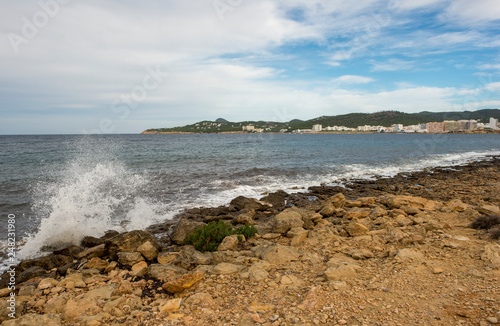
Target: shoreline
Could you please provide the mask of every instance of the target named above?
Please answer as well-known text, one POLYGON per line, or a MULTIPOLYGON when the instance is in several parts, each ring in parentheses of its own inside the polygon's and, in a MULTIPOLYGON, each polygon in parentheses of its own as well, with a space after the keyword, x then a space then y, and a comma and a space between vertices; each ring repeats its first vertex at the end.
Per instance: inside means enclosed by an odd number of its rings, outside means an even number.
POLYGON ((165 132, 147 131, 147 130, 140 133, 141 134, 146 134, 150 135, 155 134, 215 134, 295 134, 293 135, 300 134, 412 134, 410 135, 419 134, 429 134, 433 135, 442 134, 454 134, 461 135, 465 134, 469 135, 476 134, 500 134, 500 130, 479 130, 471 131, 451 132, 429 133, 421 133, 413 132, 415 133, 405 132, 383 132, 383 133, 375 131, 322 131, 300 132, 264 132, 260 133, 243 131, 212 132, 171 132, 165 132))
MULTIPOLYGON (((22 262, 17 266, 16 291, 18 318, 41 325, 53 320, 54 325, 88 325, 129 324, 158 325, 167 321, 177 325, 290 325, 360 325, 378 323, 393 325, 422 322, 427 325, 481 325, 497 318, 500 305, 500 244, 486 232, 466 228, 476 217, 500 211, 500 155, 462 165, 437 167, 370 180, 350 180, 344 187, 318 185, 299 193, 273 192, 258 200, 242 197, 234 198, 229 205, 209 208, 200 207, 186 210, 170 221, 151 226, 147 230, 108 234, 102 238, 86 237, 81 247, 73 246, 56 250, 48 256, 22 262), (212 221, 223 221, 235 226, 253 222, 259 231, 258 235, 212 253, 201 253, 182 243, 185 236, 197 227, 212 221), (178 292, 171 289, 175 285, 182 289, 178 292), (478 304, 469 309, 470 301, 478 304)), ((0 304, 5 311, 10 291, 6 290, 4 273, 0 304)), ((18 321, 5 319, 4 325, 13 325, 18 321)))

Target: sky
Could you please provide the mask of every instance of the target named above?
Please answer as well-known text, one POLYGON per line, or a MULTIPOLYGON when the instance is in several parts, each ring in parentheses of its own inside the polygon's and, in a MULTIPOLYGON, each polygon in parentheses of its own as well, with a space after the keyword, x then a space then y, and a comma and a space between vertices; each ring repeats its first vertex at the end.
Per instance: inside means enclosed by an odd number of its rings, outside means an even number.
POLYGON ((0 134, 43 134, 138 133, 149 128, 172 127, 221 118, 231 121, 259 120, 284 121, 350 113, 395 110, 411 113, 425 111, 458 111, 500 107, 500 7, 497 0, 357 0, 163 0, 140 1, 126 0, 25 0, 0 2, 0 134))

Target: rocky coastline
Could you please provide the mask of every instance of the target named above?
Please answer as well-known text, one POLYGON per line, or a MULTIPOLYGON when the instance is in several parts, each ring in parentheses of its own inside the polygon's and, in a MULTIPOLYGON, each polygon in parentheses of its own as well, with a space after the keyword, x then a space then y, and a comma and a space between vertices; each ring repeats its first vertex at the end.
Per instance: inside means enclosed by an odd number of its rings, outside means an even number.
POLYGON ((16 266, 15 289, 9 288, 10 274, 4 274, 0 281, 0 325, 249 325, 476 325, 483 326, 500 324, 500 230, 500 156, 488 160, 460 166, 435 168, 371 181, 352 180, 343 187, 316 186, 303 193, 290 194, 280 191, 264 195, 260 199, 237 197, 224 207, 187 209, 172 220, 140 230, 123 233, 110 231, 100 238, 86 236, 80 245, 57 249, 45 257, 24 261, 16 266), (215 252, 201 252, 185 242, 186 236, 198 228, 216 220, 235 226, 252 224, 259 232, 246 240, 234 235, 226 237, 215 252), (15 310, 15 319, 8 315, 15 310))

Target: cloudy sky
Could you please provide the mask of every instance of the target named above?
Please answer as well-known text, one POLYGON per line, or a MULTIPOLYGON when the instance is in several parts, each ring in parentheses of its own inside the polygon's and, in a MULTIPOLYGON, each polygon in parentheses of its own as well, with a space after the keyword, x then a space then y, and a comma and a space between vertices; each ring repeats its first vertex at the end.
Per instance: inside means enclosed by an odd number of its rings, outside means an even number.
POLYGON ((406 112, 471 110, 500 107, 500 7, 497 0, 357 0, 180 0, 148 1, 116 0, 25 0, 21 1, 1 1, 0 7, 0 134, 67 133, 136 133, 148 128, 169 127, 222 117, 231 121, 254 120, 288 121, 295 118, 308 119, 323 115, 398 110, 406 112))

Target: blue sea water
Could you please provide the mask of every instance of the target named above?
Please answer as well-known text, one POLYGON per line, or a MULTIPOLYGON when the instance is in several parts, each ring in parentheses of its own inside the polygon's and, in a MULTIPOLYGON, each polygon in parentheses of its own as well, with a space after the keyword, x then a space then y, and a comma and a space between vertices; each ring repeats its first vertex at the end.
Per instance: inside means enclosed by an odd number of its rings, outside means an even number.
MULTIPOLYGON (((20 245, 19 256, 24 258, 38 255, 43 246, 78 242, 85 235, 101 236, 107 229, 145 229, 148 225, 171 217, 184 208, 227 204, 232 198, 241 195, 258 198, 269 192, 281 189, 288 191, 303 191, 310 186, 322 184, 341 184, 346 180, 372 178, 376 176, 391 176, 401 172, 420 170, 427 167, 461 164, 500 154, 500 134, 241 134, 196 134, 188 135, 167 134, 163 135, 88 135, 0 136, 0 223, 6 226, 8 214, 15 214, 17 239, 20 245)), ((7 240, 7 231, 5 227, 0 234, 0 240, 7 240)))

